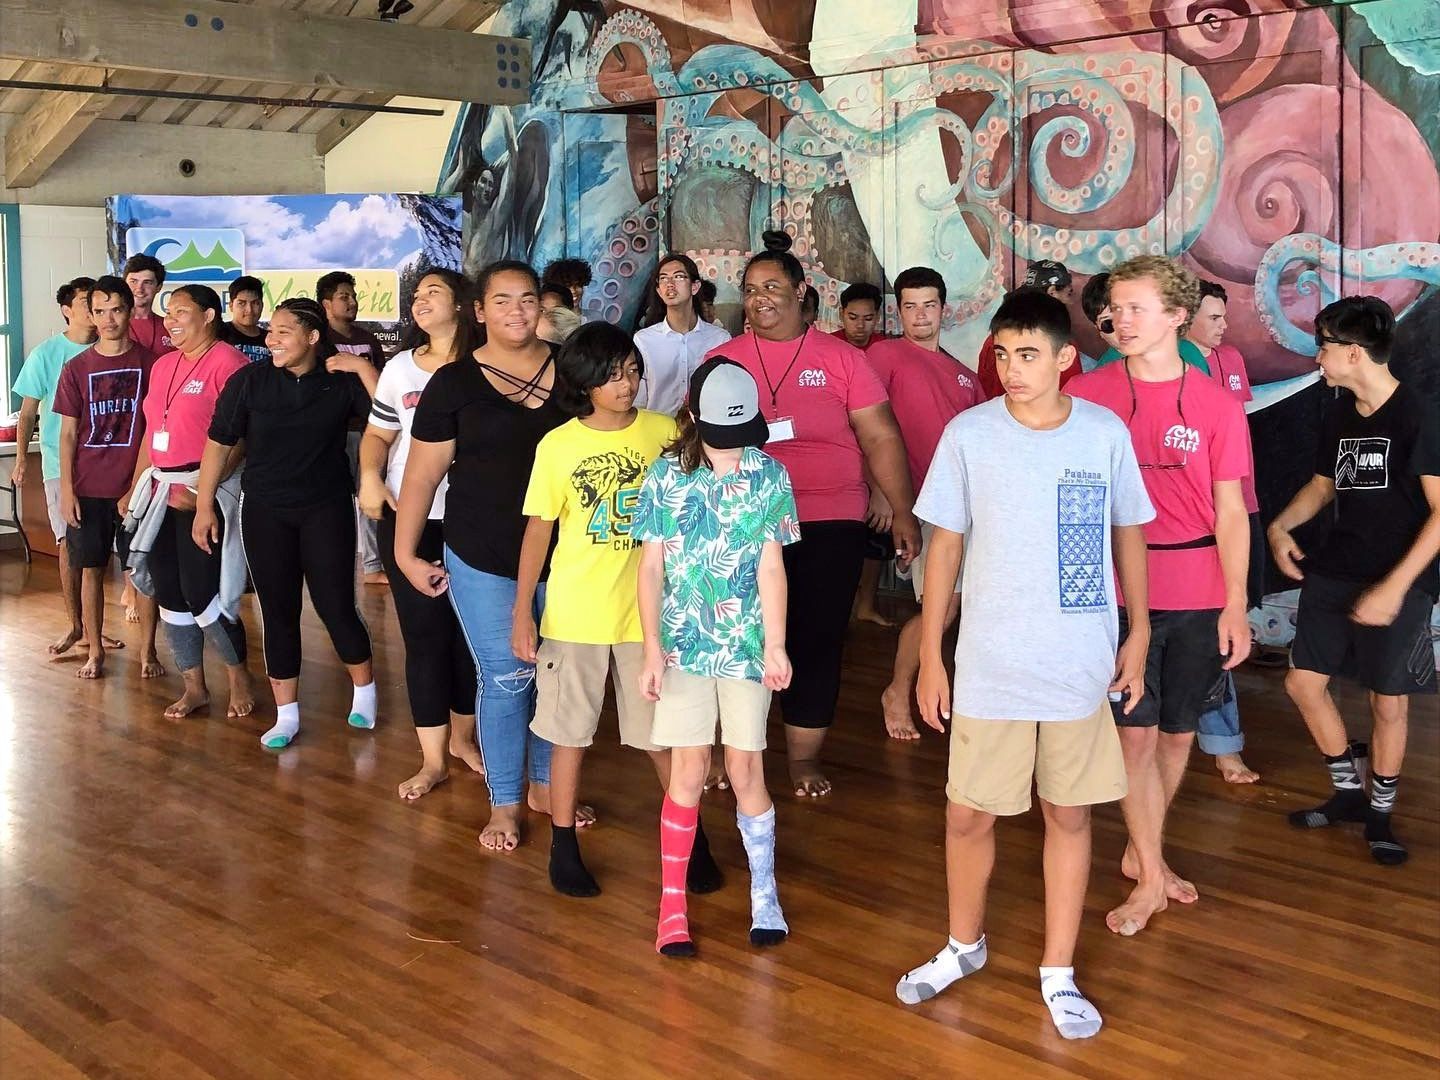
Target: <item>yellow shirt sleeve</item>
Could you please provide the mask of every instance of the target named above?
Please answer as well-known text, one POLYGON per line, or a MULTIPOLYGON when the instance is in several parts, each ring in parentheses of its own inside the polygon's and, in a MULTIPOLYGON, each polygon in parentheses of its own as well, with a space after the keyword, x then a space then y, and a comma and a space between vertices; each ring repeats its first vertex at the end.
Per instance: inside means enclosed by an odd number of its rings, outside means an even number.
POLYGON ((564 440, 564 434, 573 420, 544 436, 537 446, 533 466, 522 509, 523 515, 536 517, 549 521, 558 520, 566 502, 568 473, 557 461, 557 449, 564 440))

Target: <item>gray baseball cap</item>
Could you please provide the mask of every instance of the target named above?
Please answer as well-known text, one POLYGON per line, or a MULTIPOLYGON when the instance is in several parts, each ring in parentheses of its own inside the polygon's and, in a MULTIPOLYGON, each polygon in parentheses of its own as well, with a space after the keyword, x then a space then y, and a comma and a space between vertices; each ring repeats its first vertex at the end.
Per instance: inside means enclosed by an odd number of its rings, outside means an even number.
POLYGON ((688 401, 703 442, 717 449, 733 449, 751 446, 762 448, 768 439, 768 425, 760 411, 758 388, 754 379, 744 367, 729 358, 715 357, 700 365, 691 376, 688 401))

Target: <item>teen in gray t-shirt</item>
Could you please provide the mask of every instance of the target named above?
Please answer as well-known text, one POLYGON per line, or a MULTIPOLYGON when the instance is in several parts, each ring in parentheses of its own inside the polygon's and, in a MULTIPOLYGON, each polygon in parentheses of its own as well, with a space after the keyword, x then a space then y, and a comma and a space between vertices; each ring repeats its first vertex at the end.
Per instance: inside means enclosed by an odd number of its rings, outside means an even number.
POLYGON ((956 714, 977 719, 1074 720, 1090 716, 1105 698, 1114 674, 1118 632, 1111 540, 1112 527, 1144 524, 1154 517, 1125 424, 1108 410, 1075 398, 1067 422, 1052 430, 1033 430, 1014 420, 1001 397, 964 412, 946 427, 914 509, 918 518, 966 537, 953 707, 956 714))

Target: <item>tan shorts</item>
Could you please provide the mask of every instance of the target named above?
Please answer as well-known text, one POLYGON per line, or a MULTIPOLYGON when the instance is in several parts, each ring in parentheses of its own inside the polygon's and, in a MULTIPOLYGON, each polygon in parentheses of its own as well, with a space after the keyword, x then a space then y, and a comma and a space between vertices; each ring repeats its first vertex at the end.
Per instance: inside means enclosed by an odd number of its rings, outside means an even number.
POLYGON ((1041 799, 1059 806, 1082 806, 1115 801, 1127 794, 1125 764, 1119 737, 1108 701, 1102 701, 1098 709, 1087 718, 1071 721, 988 720, 953 716, 946 797, 951 801, 996 816, 1018 815, 1030 810, 1032 782, 1041 799))
MULTIPOLYGON (((927 522, 921 521, 922 550, 920 558, 911 564, 910 572, 912 585, 917 602, 923 602, 923 596, 925 573, 925 561, 932 542, 935 530, 935 526, 927 522)), ((954 590, 956 594, 960 594, 963 574, 957 574, 954 590)))
POLYGON ((643 645, 637 642, 608 645, 572 643, 545 639, 539 647, 536 673, 537 708, 530 730, 553 744, 570 747, 589 747, 594 741, 604 700, 607 675, 613 675, 621 744, 644 750, 662 749, 650 741, 655 706, 640 694, 639 681, 643 663, 643 645))
POLYGON ((714 744, 718 722, 723 746, 745 751, 763 751, 766 747, 766 731, 772 692, 760 683, 741 679, 706 677, 668 668, 664 672, 659 703, 655 705, 652 741, 662 747, 702 747, 714 744))
POLYGON ((52 531, 55 537, 57 544, 65 542, 68 530, 68 526, 61 511, 61 482, 59 478, 53 478, 42 481, 46 498, 47 512, 52 531))

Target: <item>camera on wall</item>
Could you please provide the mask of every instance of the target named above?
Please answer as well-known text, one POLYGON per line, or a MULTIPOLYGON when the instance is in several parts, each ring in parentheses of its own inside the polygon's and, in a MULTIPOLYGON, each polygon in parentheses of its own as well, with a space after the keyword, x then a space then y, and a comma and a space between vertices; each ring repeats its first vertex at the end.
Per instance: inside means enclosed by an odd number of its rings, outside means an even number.
POLYGON ((178 169, 181 175, 187 178, 193 177, 197 170, 196 164, 192 159, 184 158, 178 162, 178 169))

